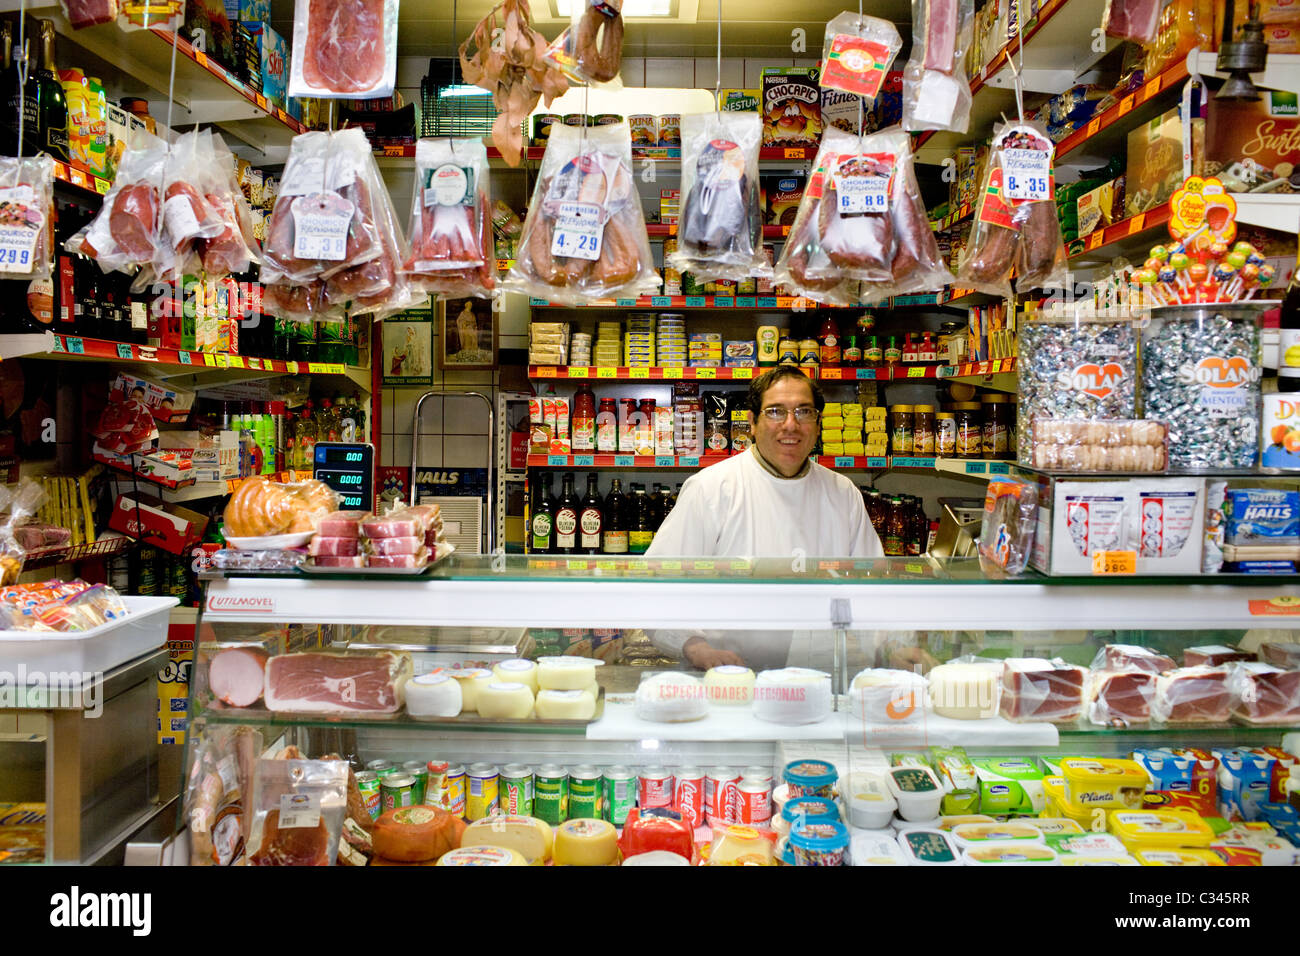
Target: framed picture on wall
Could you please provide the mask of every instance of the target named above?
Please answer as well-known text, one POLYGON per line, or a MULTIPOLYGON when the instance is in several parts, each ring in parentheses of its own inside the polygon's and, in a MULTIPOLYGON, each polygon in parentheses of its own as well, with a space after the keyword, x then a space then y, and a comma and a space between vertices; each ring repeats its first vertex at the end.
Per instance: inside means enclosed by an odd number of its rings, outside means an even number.
POLYGON ((384 386, 417 385, 431 386, 433 382, 433 317, 430 309, 412 310, 385 318, 382 324, 383 337, 382 382, 384 386))
POLYGON ((496 369, 498 360, 498 332, 497 317, 493 310, 491 300, 474 298, 448 300, 438 299, 436 305, 438 312, 439 364, 445 370, 468 369, 496 369))

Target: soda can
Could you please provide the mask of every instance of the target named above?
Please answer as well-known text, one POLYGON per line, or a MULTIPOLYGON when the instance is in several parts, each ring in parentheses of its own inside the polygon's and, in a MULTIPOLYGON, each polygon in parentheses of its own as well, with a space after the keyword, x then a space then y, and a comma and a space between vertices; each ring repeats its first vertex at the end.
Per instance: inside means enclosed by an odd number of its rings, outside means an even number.
POLYGON ((534 816, 553 826, 563 823, 566 818, 568 799, 568 775, 562 767, 554 764, 545 764, 536 770, 534 785, 534 816))
POLYGON ((705 775, 699 767, 681 767, 675 772, 674 785, 673 809, 681 815, 683 822, 693 829, 701 825, 704 821, 705 775))
POLYGON ((463 765, 451 765, 446 770, 442 801, 441 806, 457 817, 464 817, 467 809, 466 772, 463 765))
POLYGON ((738 786, 742 777, 739 772, 727 767, 719 767, 712 770, 706 777, 704 799, 705 805, 704 809, 706 821, 711 825, 717 825, 735 823, 738 798, 738 786))
POLYGON ((414 778, 408 774, 391 774, 381 778, 381 792, 382 810, 386 811, 401 807, 406 807, 414 805, 414 778))
POLYGON ((569 790, 567 812, 567 819, 577 819, 588 818, 599 819, 601 815, 601 791, 602 773, 593 766, 583 765, 570 770, 568 778, 569 790))
POLYGON ((414 777, 414 804, 420 805, 425 803, 428 779, 428 770, 424 761, 415 760, 402 763, 402 773, 414 777))
POLYGON ((501 809, 507 814, 512 815, 533 816, 535 799, 534 776, 531 768, 518 764, 509 764, 502 769, 499 779, 499 797, 501 809))
POLYGON ((760 780, 767 784, 770 790, 774 783, 774 774, 770 767, 757 766, 745 767, 742 773, 742 777, 754 780, 760 780))
POLYGON ((465 818, 470 821, 486 818, 494 813, 499 808, 499 772, 495 765, 484 763, 476 763, 469 767, 466 776, 467 785, 465 818))
POLYGON ((605 769, 602 779, 602 799, 604 818, 616 826, 623 826, 626 822, 629 810, 635 805, 637 786, 635 774, 625 766, 613 766, 605 769))
POLYGON ((642 810, 659 807, 672 808, 674 799, 674 778, 672 773, 661 767, 643 769, 638 777, 637 796, 637 804, 642 810))
POLYGON ((426 765, 426 779, 425 804, 441 806, 445 809, 445 798, 447 774, 450 765, 447 761, 431 760, 426 765))
POLYGON ((739 784, 737 790, 737 822, 741 824, 756 825, 767 825, 771 818, 771 790, 769 785, 758 779, 746 777, 739 784))
POLYGON ((376 818, 381 814, 381 789, 378 775, 372 771, 361 771, 355 774, 363 805, 372 820, 376 818))
POLYGON ((378 759, 367 762, 365 770, 378 774, 385 772, 390 772, 395 769, 395 765, 393 761, 385 759, 378 759))

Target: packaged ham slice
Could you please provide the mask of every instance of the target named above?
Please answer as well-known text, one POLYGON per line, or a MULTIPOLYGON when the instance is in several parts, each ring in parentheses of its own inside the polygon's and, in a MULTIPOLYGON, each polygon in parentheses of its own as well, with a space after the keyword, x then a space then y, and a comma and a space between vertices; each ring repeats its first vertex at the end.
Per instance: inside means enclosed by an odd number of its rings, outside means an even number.
POLYGON ((395 713, 401 708, 403 684, 411 676, 412 666, 410 656, 403 654, 387 652, 347 654, 310 653, 284 654, 273 657, 267 662, 264 695, 267 708, 276 712, 334 713, 395 713))
POLYGON ((362 532, 369 539, 423 537, 438 513, 436 506, 414 506, 401 508, 382 517, 374 517, 362 522, 362 532))
POLYGON ((296 0, 288 95, 325 98, 364 99, 387 97, 393 92, 395 81, 399 0, 296 0))
POLYGON ((156 255, 161 212, 158 184, 163 181, 168 148, 162 140, 142 132, 133 137, 131 147, 124 154, 112 186, 104 198, 101 210, 88 227, 67 241, 65 249, 95 259, 103 272, 117 271, 132 274, 143 265, 151 263, 156 255))
POLYGON ((1066 254, 1055 209, 1052 161, 1055 147, 1037 121, 997 125, 987 163, 987 176, 981 194, 971 238, 958 267, 957 282, 962 286, 1005 297, 1012 296, 1011 271, 1016 270, 1016 292, 1061 285, 1065 279, 1066 254))
POLYGON ((1229 717, 1232 703, 1228 683, 1228 671, 1222 668, 1200 666, 1174 669, 1157 677, 1155 697, 1152 706, 1152 716, 1160 722, 1207 722, 1226 723, 1229 717))
POLYGON ((491 219, 489 169, 485 145, 479 139, 421 139, 416 146, 416 181, 409 224, 409 238, 403 269, 414 287, 449 298, 490 297, 497 286, 495 252, 491 219))
POLYGON ((80 29, 99 24, 112 22, 118 15, 118 0, 60 0, 64 15, 73 29, 80 29))
POLYGON ((973 38, 974 16, 974 0, 912 0, 913 22, 913 42, 910 57, 903 71, 903 125, 906 130, 948 130, 965 133, 969 124, 971 94, 964 63, 973 38))
POLYGON ((1089 678, 1089 700, 1088 717, 1092 723, 1103 726, 1127 726, 1133 723, 1144 723, 1151 719, 1151 706, 1155 693, 1156 675, 1145 671, 1129 670, 1125 671, 1091 671, 1089 678))
POLYGON ((633 180, 630 131, 626 122, 587 129, 554 125, 541 166, 514 266, 502 286, 508 290, 573 305, 604 297, 631 297, 653 293, 660 287, 650 250, 640 202, 633 180))
POLYGON ((256 761, 252 802, 254 813, 248 841, 248 863, 255 866, 330 866, 334 864, 347 806, 349 765, 344 760, 263 759, 256 761))
POLYGON ((360 537, 360 530, 361 522, 371 517, 370 512, 360 511, 338 511, 323 517, 318 528, 318 535, 322 537, 345 538, 356 539, 360 537))
POLYGON ((1006 660, 1002 674, 1002 691, 1000 699, 1000 712, 1004 718, 1015 721, 1073 722, 1084 713, 1087 670, 1061 661, 1031 658, 1012 658, 1006 660))
POLYGON ((173 281, 185 274, 197 272, 201 265, 199 243, 218 238, 227 227, 219 210, 208 202, 205 195, 215 184, 217 174, 212 133, 206 130, 183 133, 172 145, 165 163, 160 229, 153 262, 153 273, 164 281, 173 281))
POLYGON ((1158 674, 1175 669, 1177 663, 1168 656, 1138 645, 1106 644, 1099 650, 1092 663, 1093 670, 1122 670, 1133 669, 1158 674))
POLYGON ((771 275, 771 268, 763 252, 762 221, 757 162, 762 139, 762 121, 758 113, 732 112, 706 112, 682 116, 682 200, 677 251, 669 256, 667 265, 706 281, 771 275))
POLYGON ((51 275, 54 231, 49 220, 53 206, 52 189, 54 168, 52 158, 45 154, 26 158, 0 157, 0 278, 47 278, 51 275))
POLYGON ((1294 723, 1300 720, 1300 670, 1284 670, 1261 661, 1231 664, 1230 686, 1234 700, 1239 702, 1236 706, 1236 714, 1251 723, 1294 723))
POLYGON ((378 568, 406 568, 413 569, 420 568, 427 564, 430 556, 429 552, 422 547, 416 553, 406 553, 384 554, 373 553, 366 557, 367 567, 378 568))
POLYGON ((942 287, 952 281, 930 229, 914 171, 909 136, 897 126, 859 138, 833 127, 826 131, 794 224, 776 268, 776 280, 817 301, 840 305, 879 302, 892 295, 942 287))
POLYGON ((369 544, 370 553, 374 555, 387 555, 416 554, 425 547, 425 536, 412 536, 410 537, 385 537, 370 539, 369 544))
POLYGON ((358 537, 330 537, 319 534, 309 543, 308 554, 313 557, 332 556, 356 556, 360 550, 358 537))
POLYGON ((1142 45, 1149 45, 1156 39, 1162 11, 1165 5, 1164 0, 1107 0, 1102 19, 1102 27, 1107 35, 1123 40, 1130 40, 1142 45))

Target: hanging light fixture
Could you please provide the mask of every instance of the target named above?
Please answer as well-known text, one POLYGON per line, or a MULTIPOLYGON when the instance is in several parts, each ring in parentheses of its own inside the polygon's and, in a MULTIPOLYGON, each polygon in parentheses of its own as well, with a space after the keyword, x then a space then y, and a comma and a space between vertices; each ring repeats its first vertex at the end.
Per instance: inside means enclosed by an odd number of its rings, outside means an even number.
POLYGON ((1268 49, 1263 33, 1263 26, 1259 19, 1257 0, 1249 0, 1248 17, 1242 27, 1240 39, 1233 40, 1234 26, 1234 0, 1227 0, 1224 18, 1223 34, 1216 64, 1216 71, 1229 74, 1228 79, 1216 95, 1216 99, 1231 100, 1258 100, 1260 95, 1249 75, 1265 70, 1268 49))

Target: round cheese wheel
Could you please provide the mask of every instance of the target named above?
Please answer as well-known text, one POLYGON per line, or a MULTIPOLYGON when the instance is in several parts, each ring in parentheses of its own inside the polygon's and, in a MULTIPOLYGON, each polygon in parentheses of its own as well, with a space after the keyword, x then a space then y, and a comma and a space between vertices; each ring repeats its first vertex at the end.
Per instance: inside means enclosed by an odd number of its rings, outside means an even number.
POLYGON ((748 668, 736 665, 721 665, 709 669, 704 679, 707 700, 710 704, 725 706, 747 706, 752 703, 754 686, 756 678, 754 672, 748 668))
POLYGON ((439 808, 422 805, 396 808, 386 811, 375 821, 371 835, 376 856, 398 862, 416 862, 433 860, 457 846, 459 841, 454 817, 448 812, 439 808))
POLYGON ((892 724, 905 721, 919 721, 924 715, 926 699, 925 689, 928 683, 924 676, 903 670, 873 668, 862 671, 855 676, 850 688, 850 713, 876 723, 892 724))
POLYGON ((539 689, 554 690, 580 690, 588 687, 596 682, 595 672, 596 663, 593 659, 567 656, 540 657, 537 662, 537 680, 539 689))
POLYGON ((533 694, 525 684, 514 682, 499 682, 493 681, 478 689, 478 712, 482 717, 496 719, 525 719, 532 715, 534 703, 533 694))
POLYGON ((936 666, 928 673, 931 706, 938 716, 964 720, 996 717, 999 711, 999 687, 1002 667, 1000 663, 955 662, 936 666))
POLYGON ((528 866, 527 860, 515 850, 506 847, 488 846, 475 846, 452 850, 438 859, 437 866, 528 866))
POLYGON ((699 678, 677 672, 663 672, 643 679, 636 692, 634 706, 636 716, 645 720, 657 722, 682 722, 700 719, 707 716, 708 710, 704 684, 699 678))
POLYGON ((462 712, 472 713, 477 711, 477 692, 479 687, 493 679, 493 675, 491 671, 481 668, 469 668, 465 669, 454 669, 449 672, 460 686, 462 694, 462 712))
POLYGON ((506 847, 517 851, 531 864, 543 863, 551 858, 554 838, 552 828, 542 820, 529 816, 505 815, 494 815, 473 822, 466 827, 461 839, 461 847, 482 846, 506 847))
POLYGON ((634 855, 623 860, 621 866, 690 866, 690 862, 679 854, 662 850, 656 850, 634 855))
POLYGON ((618 856, 617 834, 615 827, 607 821, 596 819, 578 819, 567 821, 555 829, 553 858, 556 866, 606 866, 616 864, 618 856))
POLYGON ((454 717, 460 715, 463 700, 461 686, 447 671, 437 671, 432 673, 420 675, 407 682, 405 686, 405 696, 408 713, 414 716, 443 717, 454 717))
POLYGON ((530 690, 535 696, 539 688, 537 677, 538 666, 535 662, 522 659, 510 659, 494 664, 493 673, 497 681, 524 683, 530 690))
POLYGON ((832 700, 830 676, 823 672, 806 668, 791 667, 782 669, 762 671, 756 678, 753 707, 754 715, 762 720, 784 724, 808 724, 826 719, 831 714, 832 700))
POLYGON ((595 697, 587 690, 543 690, 538 692, 536 699, 536 716, 542 719, 556 719, 589 720, 594 717, 596 704, 595 697))

